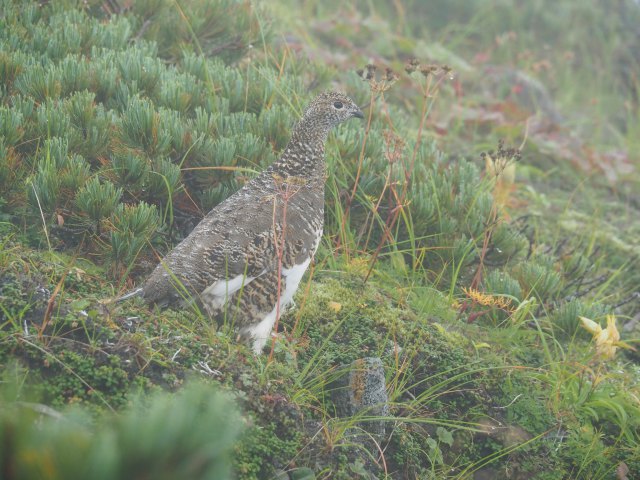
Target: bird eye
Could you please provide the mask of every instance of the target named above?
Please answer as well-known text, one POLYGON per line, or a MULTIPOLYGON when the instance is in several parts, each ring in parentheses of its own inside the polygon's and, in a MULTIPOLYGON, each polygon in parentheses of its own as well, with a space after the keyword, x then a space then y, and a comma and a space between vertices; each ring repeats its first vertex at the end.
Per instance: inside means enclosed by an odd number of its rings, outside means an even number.
POLYGON ((334 102, 333 106, 337 109, 342 109, 343 107, 343 103, 339 101, 335 101, 337 102, 334 102))

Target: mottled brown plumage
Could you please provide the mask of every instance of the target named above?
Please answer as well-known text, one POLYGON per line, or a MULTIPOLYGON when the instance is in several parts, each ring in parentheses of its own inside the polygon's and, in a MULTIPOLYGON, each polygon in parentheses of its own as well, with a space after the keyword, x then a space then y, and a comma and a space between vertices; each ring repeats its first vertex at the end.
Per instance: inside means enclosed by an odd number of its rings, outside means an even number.
POLYGON ((317 248, 322 234, 323 221, 325 172, 324 145, 331 128, 352 117, 363 118, 362 113, 351 99, 341 93, 327 92, 318 96, 305 111, 281 157, 257 177, 212 210, 181 243, 164 258, 141 288, 124 297, 141 296, 147 303, 165 306, 187 301, 195 301, 213 317, 224 313, 234 321, 241 337, 252 342, 255 351, 260 352, 268 338, 276 318, 279 274, 281 279, 280 294, 280 311, 290 302, 302 276, 317 248))

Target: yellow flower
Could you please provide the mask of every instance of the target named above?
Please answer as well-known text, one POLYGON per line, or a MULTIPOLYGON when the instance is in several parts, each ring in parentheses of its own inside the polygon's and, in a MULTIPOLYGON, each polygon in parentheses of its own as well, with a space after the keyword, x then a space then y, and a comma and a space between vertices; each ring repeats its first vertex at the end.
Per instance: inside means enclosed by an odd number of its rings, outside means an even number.
POLYGON ((614 315, 607 315, 607 326, 604 330, 601 325, 585 317, 580 317, 583 327, 593 335, 596 342, 596 353, 604 359, 609 359, 613 358, 618 346, 622 346, 620 340, 620 335, 616 325, 616 319, 614 315))

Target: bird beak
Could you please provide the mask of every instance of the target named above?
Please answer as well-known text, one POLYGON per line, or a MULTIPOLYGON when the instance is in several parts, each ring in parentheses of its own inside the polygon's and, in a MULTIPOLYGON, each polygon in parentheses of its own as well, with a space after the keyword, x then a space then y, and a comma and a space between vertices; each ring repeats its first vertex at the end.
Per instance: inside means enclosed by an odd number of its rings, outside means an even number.
POLYGON ((357 118, 364 119, 364 115, 362 111, 359 109, 356 110, 352 112, 352 116, 357 118))

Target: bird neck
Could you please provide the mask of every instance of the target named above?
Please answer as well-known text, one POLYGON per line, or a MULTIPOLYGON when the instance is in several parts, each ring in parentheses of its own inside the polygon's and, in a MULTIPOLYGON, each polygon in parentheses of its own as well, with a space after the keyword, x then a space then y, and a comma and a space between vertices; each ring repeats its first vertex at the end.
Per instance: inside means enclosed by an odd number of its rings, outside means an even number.
POLYGON ((324 153, 324 145, 328 136, 329 128, 311 128, 312 126, 306 124, 303 119, 295 128, 290 139, 281 156, 272 166, 274 171, 280 175, 313 178, 320 178, 324 179, 325 170, 324 153))

